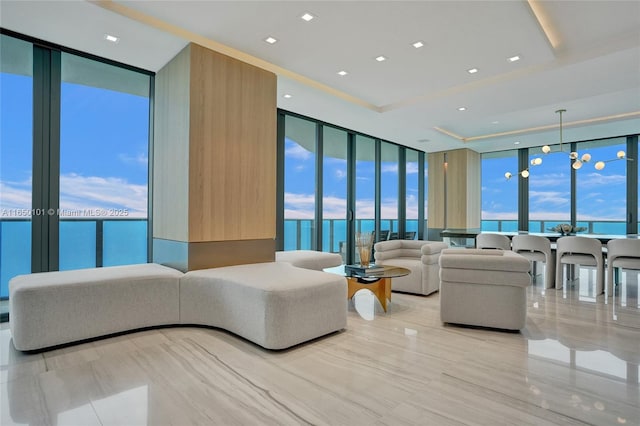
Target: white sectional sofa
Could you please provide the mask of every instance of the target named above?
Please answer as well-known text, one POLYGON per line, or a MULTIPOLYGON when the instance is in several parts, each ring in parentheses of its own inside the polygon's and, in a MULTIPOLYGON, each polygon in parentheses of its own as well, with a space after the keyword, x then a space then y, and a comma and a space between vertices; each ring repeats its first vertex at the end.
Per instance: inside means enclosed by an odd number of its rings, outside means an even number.
POLYGON ((140 328, 180 323, 179 300, 179 281, 183 274, 177 270, 156 264, 133 265, 54 272, 38 273, 14 277, 10 282, 10 327, 15 348, 24 351, 34 350, 140 328))
POLYGON ((514 330, 519 330, 525 327, 527 308, 526 288, 531 284, 529 260, 512 251, 477 249, 447 249, 442 251, 439 261, 440 265, 440 312, 442 322, 514 330))
POLYGON ((342 257, 337 253, 322 252, 310 250, 292 250, 290 251, 277 251, 275 254, 275 258, 276 262, 286 262, 298 267, 320 271, 326 268, 338 266, 342 264, 342 257))
POLYGON ((207 269, 187 272, 181 280, 180 289, 180 303, 181 323, 207 325, 222 328, 269 349, 283 349, 345 328, 347 319, 347 287, 345 278, 338 275, 295 267, 285 262, 276 262, 207 269))
POLYGON ((145 264, 32 274, 15 277, 10 281, 10 327, 15 348, 22 351, 34 351, 79 341, 147 327, 183 324, 204 325, 223 328, 268 349, 283 349, 345 328, 347 311, 347 283, 344 277, 328 273, 295 267, 287 263, 273 262, 193 271, 185 273, 156 264, 145 264))
POLYGON ((409 275, 393 279, 392 290, 402 291, 415 294, 428 295, 439 290, 439 266, 438 261, 442 250, 448 247, 447 243, 421 240, 389 240, 379 242, 374 245, 375 264, 403 267, 412 270, 409 275))

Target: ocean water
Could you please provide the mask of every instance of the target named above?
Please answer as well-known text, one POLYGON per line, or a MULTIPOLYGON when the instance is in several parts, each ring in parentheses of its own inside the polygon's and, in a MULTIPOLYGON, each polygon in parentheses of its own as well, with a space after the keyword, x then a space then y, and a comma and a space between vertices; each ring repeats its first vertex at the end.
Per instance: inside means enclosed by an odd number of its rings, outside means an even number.
MULTIPOLYGON (((101 258, 103 266, 112 266, 147 262, 147 232, 148 224, 146 220, 101 220, 102 232, 102 243, 100 249, 96 243, 98 238, 98 221, 92 220, 60 220, 60 245, 59 270, 66 270, 95 267, 97 262, 97 256, 101 258)), ((31 273, 31 221, 2 220, 0 224, 0 299, 9 297, 8 284, 9 280, 16 275, 31 273)))
MULTIPOLYGON (((575 225, 587 228, 584 232, 598 234, 626 234, 626 223, 622 221, 580 221, 575 225)), ((481 230, 487 232, 518 232, 517 220, 483 220, 481 223, 481 230)), ((529 221, 529 232, 549 232, 549 228, 552 228, 562 223, 566 223, 569 221, 529 221)))
MULTIPOLYGON (((101 258, 103 266, 111 266, 147 262, 147 233, 148 224, 146 220, 101 220, 102 232, 101 253, 96 242, 99 237, 98 221, 63 220, 60 224, 60 270, 96 267, 97 256, 101 258)), ((8 298, 8 281, 16 275, 31 273, 31 221, 3 220, 0 224, 0 298, 8 298)), ((311 249, 315 226, 313 220, 285 220, 284 229, 285 236, 284 243, 284 250, 311 249)), ((324 250, 339 253, 346 239, 347 220, 332 219, 323 221, 322 245, 324 250)), ((626 226, 624 222, 579 222, 577 226, 585 226, 590 232, 604 234, 626 234, 626 226)), ((483 220, 481 226, 483 231, 517 232, 517 221, 483 220)), ((532 232, 542 232, 562 222, 554 221, 530 221, 528 229, 532 232)), ((356 223, 356 232, 368 232, 374 230, 375 224, 374 219, 358 219, 356 223)), ((381 220, 381 229, 396 232, 398 228, 398 220, 381 220)), ((406 226, 406 231, 418 231, 418 220, 408 220, 406 226)))

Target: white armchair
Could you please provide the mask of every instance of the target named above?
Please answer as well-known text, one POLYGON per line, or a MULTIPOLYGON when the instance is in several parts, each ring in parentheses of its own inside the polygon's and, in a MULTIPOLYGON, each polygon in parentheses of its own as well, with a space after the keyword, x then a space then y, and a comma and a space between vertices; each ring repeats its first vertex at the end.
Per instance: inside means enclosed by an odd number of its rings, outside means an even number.
POLYGON ((417 294, 427 295, 439 290, 440 281, 438 261, 442 250, 448 247, 447 243, 433 241, 415 240, 391 240, 375 243, 375 264, 398 266, 410 269, 412 273, 403 277, 394 278, 392 284, 392 290, 400 291, 417 294))

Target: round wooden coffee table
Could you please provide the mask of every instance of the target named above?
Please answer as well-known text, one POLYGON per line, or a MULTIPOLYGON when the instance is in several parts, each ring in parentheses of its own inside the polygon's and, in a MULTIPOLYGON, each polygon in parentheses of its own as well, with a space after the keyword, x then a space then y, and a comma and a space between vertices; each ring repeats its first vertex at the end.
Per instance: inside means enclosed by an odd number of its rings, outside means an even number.
POLYGON ((348 288, 347 298, 351 299, 356 292, 361 289, 366 289, 372 292, 377 298, 385 312, 387 311, 387 300, 391 301, 391 278, 409 275, 411 271, 407 268, 391 266, 378 266, 384 269, 373 272, 362 273, 345 270, 345 265, 335 267, 327 268, 323 271, 341 275, 347 278, 348 288))

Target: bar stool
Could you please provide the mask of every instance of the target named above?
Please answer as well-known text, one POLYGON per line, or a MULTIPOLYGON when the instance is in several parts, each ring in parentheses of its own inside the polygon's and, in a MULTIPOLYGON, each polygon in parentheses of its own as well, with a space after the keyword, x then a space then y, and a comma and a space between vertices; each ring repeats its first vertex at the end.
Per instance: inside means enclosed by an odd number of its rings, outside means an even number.
POLYGON ((615 290, 614 285, 614 268, 620 268, 636 270, 640 270, 640 239, 614 239, 607 242, 607 293, 610 298, 615 290))
POLYGON ((499 234, 485 233, 481 233, 476 236, 476 248, 481 249, 492 249, 511 250, 511 240, 507 236, 499 234))
POLYGON ((545 263, 545 288, 553 288, 555 275, 554 271, 555 265, 554 256, 551 247, 550 239, 541 236, 527 235, 517 235, 512 238, 512 250, 526 258, 534 264, 533 273, 535 277, 535 266, 536 262, 541 262, 545 263))
POLYGON ((596 266, 596 295, 604 293, 604 264, 602 252, 602 244, 599 240, 587 237, 573 236, 562 237, 557 240, 556 259, 556 289, 561 289, 563 285, 563 265, 571 264, 575 265, 592 266, 596 266))

